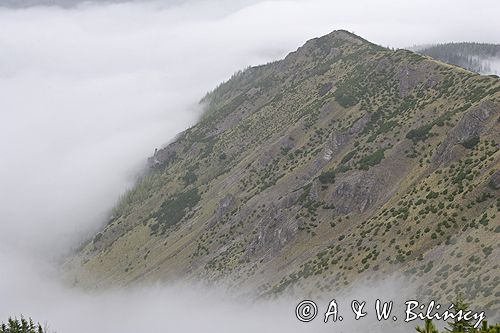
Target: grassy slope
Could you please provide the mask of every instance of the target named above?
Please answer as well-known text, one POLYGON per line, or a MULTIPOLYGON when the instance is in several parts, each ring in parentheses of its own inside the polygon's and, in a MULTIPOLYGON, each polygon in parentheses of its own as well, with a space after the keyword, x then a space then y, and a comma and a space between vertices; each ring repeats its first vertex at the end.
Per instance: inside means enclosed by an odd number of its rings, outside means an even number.
POLYGON ((117 208, 116 216, 96 238, 73 260, 75 281, 83 285, 100 286, 182 278, 216 281, 227 280, 234 287, 245 285, 263 294, 293 291, 300 293, 325 291, 347 286, 359 278, 375 279, 396 272, 405 274, 419 286, 423 295, 454 297, 458 292, 493 311, 498 310, 499 284, 499 196, 494 184, 498 175, 500 119, 500 81, 443 64, 407 51, 389 51, 343 31, 338 31, 318 39, 311 40, 281 61, 248 69, 217 88, 206 97, 207 111, 204 119, 150 159, 152 170, 117 208))

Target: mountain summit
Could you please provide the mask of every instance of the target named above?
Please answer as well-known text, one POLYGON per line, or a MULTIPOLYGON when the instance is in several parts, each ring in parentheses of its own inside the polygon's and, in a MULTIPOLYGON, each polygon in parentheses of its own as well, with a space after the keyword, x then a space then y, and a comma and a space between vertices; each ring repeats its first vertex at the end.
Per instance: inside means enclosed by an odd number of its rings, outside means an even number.
POLYGON ((241 71, 203 98, 206 111, 199 122, 149 159, 148 172, 116 207, 114 217, 74 259, 71 274, 81 284, 87 286, 118 285, 179 278, 226 282, 231 287, 245 286, 260 294, 279 294, 283 292, 314 293, 347 287, 360 278, 375 280, 395 273, 402 274, 419 287, 423 296, 452 299, 459 293, 493 310, 498 310, 499 277, 500 181, 499 161, 500 111, 500 79, 480 75, 404 50, 390 51, 346 31, 336 31, 312 40, 282 60, 241 71))

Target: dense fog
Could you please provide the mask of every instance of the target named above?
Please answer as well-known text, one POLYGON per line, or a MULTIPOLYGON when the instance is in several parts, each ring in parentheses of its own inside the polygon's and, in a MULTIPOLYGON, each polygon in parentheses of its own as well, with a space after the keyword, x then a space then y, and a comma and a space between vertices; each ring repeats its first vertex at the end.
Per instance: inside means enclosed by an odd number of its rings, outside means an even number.
POLYGON ((63 286, 58 279, 59 265, 72 250, 99 229, 120 196, 133 184, 147 157, 181 131, 195 123, 201 112, 198 102, 205 93, 239 69, 279 59, 311 38, 339 29, 352 31, 378 44, 395 47, 449 41, 500 42, 500 28, 496 22, 500 6, 495 0, 470 8, 466 1, 444 1, 437 3, 428 0, 396 3, 389 1, 228 1, 127 1, 0 0, 0 199, 0 320, 23 313, 48 322, 59 332, 87 332, 90 324, 93 332, 136 332, 164 328, 169 332, 235 332, 273 331, 284 328, 303 330, 304 326, 294 320, 294 299, 254 304, 232 300, 216 290, 193 291, 187 286, 159 286, 122 291, 88 292, 63 286))

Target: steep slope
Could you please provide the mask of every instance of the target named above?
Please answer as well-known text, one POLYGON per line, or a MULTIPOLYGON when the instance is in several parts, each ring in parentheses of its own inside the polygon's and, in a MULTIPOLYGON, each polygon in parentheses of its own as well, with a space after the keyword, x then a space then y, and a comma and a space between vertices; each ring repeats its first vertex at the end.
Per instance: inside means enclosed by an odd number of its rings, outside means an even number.
POLYGON ((499 307, 499 190, 500 80, 475 74, 404 50, 390 51, 345 31, 336 31, 323 37, 311 40, 281 61, 250 68, 237 74, 205 97, 206 113, 199 122, 149 159, 149 172, 123 200, 109 223, 81 252, 72 262, 75 282, 85 286, 102 286, 181 278, 223 281, 233 287, 246 286, 261 294, 300 293, 326 291, 348 286, 359 278, 377 279, 399 271, 421 287, 422 296, 449 298, 460 292, 473 301, 494 311, 499 307))

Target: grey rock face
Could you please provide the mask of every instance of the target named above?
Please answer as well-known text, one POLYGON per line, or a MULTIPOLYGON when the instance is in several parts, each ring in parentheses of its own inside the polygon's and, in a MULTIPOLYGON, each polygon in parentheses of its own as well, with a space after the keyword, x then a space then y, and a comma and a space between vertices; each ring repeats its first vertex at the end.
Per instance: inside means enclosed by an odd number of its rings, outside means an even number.
POLYGON ((258 234, 248 246, 246 250, 247 255, 257 255, 259 254, 264 257, 267 256, 275 256, 286 244, 290 240, 297 234, 297 225, 295 220, 289 220, 283 210, 273 205, 262 219, 258 222, 260 226, 258 234))
POLYGON ((380 198, 379 196, 387 191, 387 185, 384 178, 371 171, 366 172, 357 171, 343 175, 336 181, 336 186, 331 198, 331 202, 334 202, 338 213, 343 214, 348 214, 354 212, 362 213, 375 204, 380 198))
POLYGON ((371 114, 368 113, 366 114, 355 122, 348 131, 349 134, 354 135, 361 133, 362 131, 369 122, 370 122, 371 118, 371 114))
MULTIPOLYGON (((213 216, 208 220, 208 225, 211 227, 223 221, 224 217, 234 206, 236 202, 236 197, 232 194, 228 194, 225 196, 220 200, 216 209, 213 216)), ((242 216, 241 214, 240 212, 240 216, 242 216)))
POLYGON ((323 159, 327 161, 331 160, 339 151, 351 141, 353 137, 360 133, 371 120, 371 114, 366 114, 361 118, 356 121, 347 131, 338 133, 339 132, 332 132, 330 135, 323 151, 323 159))
POLYGON ((156 149, 152 157, 148 158, 147 165, 148 169, 150 168, 154 169, 155 168, 160 168, 167 165, 173 161, 176 157, 179 151, 184 147, 177 142, 170 144, 166 147, 161 149, 156 149))
POLYGON ((467 141, 475 137, 480 137, 485 128, 486 121, 499 114, 499 107, 493 103, 489 102, 484 102, 479 105, 469 110, 449 134, 445 140, 437 149, 433 157, 432 161, 435 166, 438 166, 442 164, 446 165, 452 162, 458 158, 460 154, 458 145, 467 141))
POLYGON ((235 202, 235 196, 231 194, 227 194, 224 198, 220 200, 217 211, 216 212, 216 217, 218 221, 227 213, 230 211, 235 202))
POLYGON ((417 75, 417 73, 414 68, 410 67, 406 65, 401 68, 401 69, 398 74, 398 79, 400 84, 399 89, 400 98, 401 97, 407 97, 416 86, 418 82, 417 75))
POLYGON ((492 176, 490 180, 490 186, 496 190, 500 189, 500 171, 496 171, 492 176))
POLYGON ((390 59, 385 58, 383 59, 382 59, 378 62, 376 67, 375 69, 377 73, 382 73, 388 71, 393 65, 393 64, 390 59))

